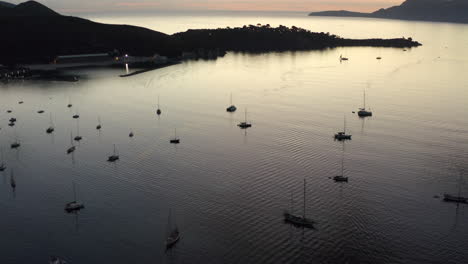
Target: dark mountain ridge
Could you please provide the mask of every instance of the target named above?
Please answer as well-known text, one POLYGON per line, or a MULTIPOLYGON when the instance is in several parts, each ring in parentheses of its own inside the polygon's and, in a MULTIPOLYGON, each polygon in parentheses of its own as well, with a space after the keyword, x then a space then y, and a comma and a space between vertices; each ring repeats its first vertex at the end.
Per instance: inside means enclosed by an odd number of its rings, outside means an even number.
POLYGON ((273 29, 269 25, 261 26, 245 26, 241 28, 232 28, 205 30, 191 30, 171 35, 136 26, 103 24, 76 17, 63 16, 36 2, 30 1, 11 7, 3 7, 9 15, 0 15, 0 27, 2 31, 2 41, 0 41, 0 64, 43 63, 50 63, 57 55, 96 53, 106 53, 116 50, 136 56, 150 56, 157 54, 173 57, 178 57, 184 52, 202 52, 209 50, 229 51, 227 50, 261 52, 283 50, 305 50, 331 48, 341 46, 415 47, 421 45, 417 42, 410 39, 402 39, 384 40, 380 39, 366 40, 350 40, 326 33, 316 33, 294 27, 290 28, 282 26, 273 29))
POLYGON ((382 18, 392 19, 413 20, 445 22, 468 23, 468 0, 407 0, 399 6, 395 6, 385 9, 381 9, 371 13, 364 13, 344 11, 345 10, 337 11, 327 11, 310 13, 309 16, 327 16, 350 17, 359 17, 382 18))

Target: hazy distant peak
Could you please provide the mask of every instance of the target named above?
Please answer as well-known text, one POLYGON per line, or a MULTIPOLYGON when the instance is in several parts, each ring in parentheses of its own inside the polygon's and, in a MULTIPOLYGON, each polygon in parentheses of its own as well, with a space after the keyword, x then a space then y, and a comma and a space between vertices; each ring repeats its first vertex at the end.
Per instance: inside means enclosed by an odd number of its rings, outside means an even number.
POLYGON ((430 21, 453 22, 459 22, 468 23, 468 0, 407 0, 400 5, 387 8, 383 8, 372 13, 361 13, 345 11, 327 11, 310 13, 309 16, 328 16, 351 17, 360 17, 383 18, 395 19, 416 20, 430 21))
POLYGON ((16 6, 14 4, 2 1, 0 1, 0 8, 3 7, 8 8, 12 8, 16 6))

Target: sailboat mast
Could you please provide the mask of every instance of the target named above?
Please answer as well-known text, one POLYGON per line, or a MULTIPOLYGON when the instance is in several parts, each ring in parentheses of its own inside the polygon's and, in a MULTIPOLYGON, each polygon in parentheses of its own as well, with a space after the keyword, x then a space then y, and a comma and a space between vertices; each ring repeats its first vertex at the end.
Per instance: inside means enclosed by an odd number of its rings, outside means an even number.
POLYGON ((346 115, 344 115, 344 132, 346 135, 346 115))
POLYGON ((305 220, 306 214, 306 181, 304 178, 304 191, 303 198, 304 196, 303 205, 303 217, 305 220))
POLYGON ((461 190, 462 178, 462 174, 460 171, 460 177, 458 185, 458 197, 461 197, 461 190))
POLYGON ((232 103, 232 92, 230 95, 230 105, 234 105, 232 103))
POLYGON ((293 203, 294 203, 293 197, 293 193, 291 190, 291 197, 290 206, 290 210, 291 214, 295 214, 293 213, 294 207, 293 203))
POLYGON ((341 176, 344 176, 344 142, 343 144, 342 158, 341 165, 341 176))
POLYGON ((160 104, 160 96, 158 94, 158 106, 157 104, 158 108, 159 110, 160 104))
POLYGON ((364 89, 364 109, 366 109, 366 93, 364 89))
POLYGON ((247 109, 245 109, 245 123, 247 123, 247 109))
POLYGON ((73 188, 74 200, 76 203, 76 191, 75 182, 73 182, 73 188))
POLYGON ((116 154, 116 147, 114 143, 113 148, 113 153, 115 157, 116 154))

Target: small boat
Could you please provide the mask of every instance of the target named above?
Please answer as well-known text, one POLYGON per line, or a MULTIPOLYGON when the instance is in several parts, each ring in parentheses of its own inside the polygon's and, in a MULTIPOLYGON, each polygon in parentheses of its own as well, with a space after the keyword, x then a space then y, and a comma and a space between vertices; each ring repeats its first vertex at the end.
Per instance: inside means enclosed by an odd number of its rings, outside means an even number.
POLYGON ((49 264, 66 264, 68 263, 64 260, 59 258, 60 257, 55 256, 51 256, 49 260, 49 264))
POLYGON ((78 211, 84 208, 84 204, 79 202, 77 202, 76 197, 76 192, 75 183, 73 183, 73 186, 74 200, 70 202, 65 204, 64 210, 68 213, 69 213, 73 212, 78 211))
POLYGON ((69 100, 67 101, 69 101, 67 105, 68 108, 71 108, 73 106, 71 102, 71 101, 70 97, 69 100))
POLYGON ((345 140, 351 140, 352 135, 348 134, 346 134, 346 115, 344 118, 344 128, 343 132, 339 132, 334 135, 334 137, 335 139, 340 141, 345 140))
POLYGON ((79 142, 80 140, 81 142, 82 138, 79 134, 79 121, 77 121, 77 134, 74 139, 74 140, 79 142))
POLYGON ((44 110, 40 110, 38 111, 36 112, 40 114, 44 113, 44 110))
POLYGON ((12 118, 9 119, 10 124, 11 123, 13 123, 17 122, 17 119, 12 117, 12 118))
POLYGON ((74 118, 72 119, 76 119, 80 118, 80 116, 78 112, 78 111, 74 114, 76 115, 71 116, 74 118))
POLYGON ((18 104, 23 104, 24 102, 23 101, 19 101, 18 104))
POLYGON ((176 128, 175 130, 175 135, 173 139, 170 139, 170 143, 173 144, 179 144, 180 142, 180 138, 178 138, 176 132, 176 128))
POLYGON ((99 116, 98 118, 98 125, 96 127, 97 130, 100 130, 102 127, 101 121, 99 116))
POLYGON ((12 113, 12 110, 7 110, 7 113, 12 113))
POLYGON ((8 125, 11 127, 15 126, 15 123, 13 122, 9 123, 8 125))
POLYGON ((364 104, 362 108, 359 108, 358 115, 360 117, 368 117, 372 116, 372 112, 367 110, 366 109, 366 94, 364 90, 364 96, 363 94, 364 100, 363 99, 364 103, 364 104))
POLYGON ((293 205, 293 200, 291 200, 291 211, 285 211, 283 214, 284 219, 285 223, 288 223, 298 227, 313 228, 314 228, 315 221, 314 221, 310 219, 306 218, 306 181, 304 178, 304 185, 303 206, 303 212, 302 216, 294 214, 292 203, 293 205))
POLYGON ((10 185, 13 190, 15 190, 16 186, 16 181, 14 175, 13 168, 10 173, 10 185))
POLYGON ((16 130, 15 131, 15 141, 10 145, 11 149, 18 149, 21 145, 17 135, 16 130))
POLYGON ((166 249, 169 249, 173 247, 180 239, 180 233, 176 224, 174 228, 172 228, 171 215, 171 211, 169 212, 168 223, 168 235, 165 242, 166 249))
POLYGON ((6 166, 4 160, 4 158, 3 149, 0 149, 1 160, 0 167, 0 172, 1 172, 5 171, 7 167, 6 166))
POLYGON ((461 172, 460 174, 460 178, 458 184, 458 193, 457 195, 453 195, 445 193, 444 196, 444 201, 448 202, 463 203, 468 203, 468 197, 465 197, 461 196, 462 175, 462 173, 461 172))
POLYGON ((381 57, 380 56, 375 59, 380 60, 383 58, 381 57))
POLYGON ((109 156, 107 161, 110 162, 114 162, 118 160, 119 160, 119 155, 117 155, 115 143, 114 146, 113 155, 109 156))
POLYGON ((129 135, 130 138, 134 137, 134 133, 132 132, 130 132, 129 135))
POLYGON ((50 114, 50 125, 48 129, 47 127, 46 133, 49 134, 53 133, 55 129, 54 128, 53 122, 52 119, 52 114, 50 114))
POLYGON ((159 94, 158 97, 157 112, 156 110, 157 115, 161 115, 162 112, 160 108, 159 99, 159 94))
POLYGON ((333 179, 336 182, 348 182, 348 177, 344 176, 344 149, 342 152, 341 169, 341 175, 334 176, 333 179))
POLYGON ((242 129, 246 129, 252 127, 252 124, 247 122, 247 109, 245 109, 245 121, 238 124, 238 126, 242 129))
POLYGON ((340 55, 340 61, 347 61, 350 60, 346 57, 342 57, 344 56, 340 55))
POLYGON ((468 197, 455 196, 448 194, 444 194, 444 201, 449 202, 464 203, 468 203, 468 197))
POLYGON ((73 144, 73 137, 71 132, 70 134, 70 139, 71 145, 67 150, 67 154, 69 154, 75 151, 76 149, 76 148, 73 144))
POLYGON ((230 105, 226 110, 227 112, 231 112, 231 113, 236 111, 237 110, 236 106, 233 105, 232 100, 232 94, 231 92, 230 99, 230 105))

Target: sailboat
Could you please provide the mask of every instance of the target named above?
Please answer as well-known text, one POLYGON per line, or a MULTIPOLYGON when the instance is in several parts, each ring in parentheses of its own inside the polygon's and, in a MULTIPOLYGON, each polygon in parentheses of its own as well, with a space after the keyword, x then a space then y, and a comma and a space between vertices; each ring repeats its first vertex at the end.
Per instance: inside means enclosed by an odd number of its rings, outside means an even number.
POLYGON ((134 134, 132 130, 129 134, 130 139, 131 138, 134 137, 134 134))
POLYGON ((78 112, 78 110, 75 114, 76 115, 73 115, 74 120, 75 119, 78 119, 80 116, 78 112))
POLYGON ((116 148, 115 144, 114 143, 113 155, 109 156, 107 161, 110 162, 114 162, 118 160, 119 160, 119 155, 117 155, 116 148))
POLYGON ((363 108, 360 108, 358 112, 358 116, 361 117, 365 117, 372 116, 372 112, 371 111, 367 111, 366 108, 366 94, 364 89, 364 96, 363 94, 364 99, 364 103, 363 108))
POLYGON ((344 116, 344 128, 343 132, 339 132, 334 135, 334 137, 335 139, 340 141, 345 140, 351 140, 352 135, 348 134, 346 134, 346 116, 344 116))
POLYGON ((67 150, 67 154, 69 154, 75 151, 76 149, 76 148, 73 144, 73 140, 72 131, 70 134, 70 139, 71 145, 67 150))
POLYGON ((242 129, 246 129, 253 126, 252 125, 252 124, 247 122, 247 109, 245 109, 245 121, 238 124, 238 126, 242 129))
POLYGON ((462 177, 462 173, 460 173, 460 177, 458 185, 458 193, 457 195, 453 195, 445 193, 444 196, 444 201, 449 202, 464 203, 468 203, 468 197, 465 197, 461 196, 462 177))
POLYGON ((79 134, 79 120, 77 120, 77 134, 74 139, 76 141, 81 141, 82 139, 82 138, 79 134))
POLYGON ((306 218, 306 181, 304 178, 304 185, 303 206, 303 213, 301 217, 301 215, 297 215, 292 212, 293 208, 291 208, 291 212, 287 211, 284 212, 283 217, 284 215, 284 220, 285 222, 296 226, 310 228, 314 228, 314 226, 313 226, 315 222, 313 220, 306 218))
POLYGON ((70 108, 72 107, 72 105, 70 97, 69 96, 68 103, 67 107, 70 108))
POLYGON ((341 169, 341 174, 333 177, 333 180, 336 182, 348 182, 348 177, 344 176, 344 148, 342 152, 341 169))
POLYGON ((49 134, 53 133, 54 132, 54 128, 52 118, 52 114, 50 114, 50 125, 48 129, 47 127, 46 133, 49 134))
POLYGON ((180 139, 177 137, 176 128, 175 131, 175 135, 173 139, 170 139, 170 143, 173 144, 178 144, 180 143, 180 139))
POLYGON ((68 263, 64 260, 59 258, 60 257, 55 256, 51 256, 49 260, 49 264, 66 264, 68 263))
POLYGON ((344 56, 340 55, 340 62, 343 61, 347 61, 350 60, 346 57, 342 57, 344 56))
POLYGON ((16 130, 15 133, 15 142, 14 142, 10 145, 11 149, 16 149, 20 147, 21 146, 20 142, 17 137, 16 130))
POLYGON ((236 111, 237 110, 236 106, 233 105, 232 100, 232 94, 231 92, 230 99, 230 105, 226 110, 227 112, 231 112, 231 113, 236 111))
POLYGON ((165 242, 166 248, 167 249, 172 248, 180 239, 180 233, 176 224, 174 228, 172 228, 171 217, 171 210, 169 211, 168 224, 168 235, 165 242))
POLYGON ((4 160, 4 156, 3 149, 4 148, 0 149, 1 156, 0 171, 1 172, 5 171, 7 167, 6 166, 4 160))
POLYGON ((13 170, 12 168, 10 175, 10 185, 13 190, 15 190, 16 186, 16 183, 13 170))
POLYGON ((159 95, 158 94, 158 98, 157 111, 156 110, 157 115, 159 115, 163 112, 160 110, 159 95))
POLYGON ((74 200, 66 204, 64 208, 66 212, 70 213, 76 211, 78 211, 84 208, 84 204, 79 202, 77 202, 76 195, 76 191, 75 184, 73 181, 73 188, 74 200))
POLYGON ((96 127, 97 130, 100 130, 102 127, 101 120, 99 116, 98 118, 98 125, 96 127))

